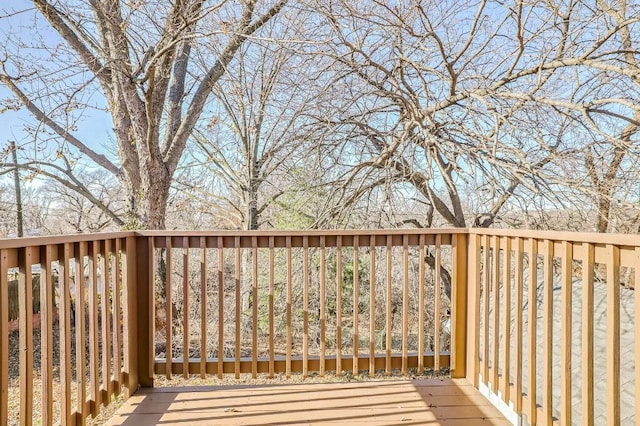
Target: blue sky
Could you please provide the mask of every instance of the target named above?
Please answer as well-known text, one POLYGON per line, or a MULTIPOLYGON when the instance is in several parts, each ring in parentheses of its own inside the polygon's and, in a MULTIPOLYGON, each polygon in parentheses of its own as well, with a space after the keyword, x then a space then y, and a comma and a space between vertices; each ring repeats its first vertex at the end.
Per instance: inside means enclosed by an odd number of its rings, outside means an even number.
MULTIPOLYGON (((56 34, 42 18, 34 19, 37 14, 28 0, 13 0, 0 6, 0 15, 13 14, 8 18, 0 19, 0 37, 4 46, 12 45, 12 36, 16 36, 25 41, 36 41, 40 36, 48 46, 54 46, 61 41, 56 34), (16 14, 11 13, 20 10, 26 10, 22 13, 16 14)), ((74 135, 95 150, 115 157, 115 148, 112 142, 112 122, 108 113, 95 110, 90 110, 82 119, 74 135)), ((25 149, 34 149, 32 136, 24 131, 25 125, 34 125, 38 123, 24 107, 17 111, 8 109, 0 115, 0 149, 4 148, 10 141, 14 141, 25 149)), ((4 86, 0 84, 0 100, 14 97, 12 93, 4 86)), ((96 105, 105 104, 100 94, 95 93, 92 100, 96 105)), ((54 149, 58 146, 51 140, 48 144, 48 148, 54 149)), ((33 55, 34 51, 30 49, 29 53, 33 55)))

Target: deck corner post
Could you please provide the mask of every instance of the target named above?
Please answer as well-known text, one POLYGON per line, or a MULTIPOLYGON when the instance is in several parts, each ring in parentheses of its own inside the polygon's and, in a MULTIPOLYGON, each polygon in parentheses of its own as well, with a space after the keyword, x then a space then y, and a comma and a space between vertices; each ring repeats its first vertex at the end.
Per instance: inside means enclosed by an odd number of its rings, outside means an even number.
POLYGON ((154 331, 153 313, 154 297, 153 277, 154 265, 153 247, 152 242, 153 237, 138 236, 136 238, 136 277, 135 286, 137 290, 136 298, 134 302, 135 307, 134 314, 137 318, 136 336, 131 336, 136 339, 133 350, 137 350, 138 376, 140 387, 153 387, 153 361, 154 355, 153 351, 154 331))
POLYGON ((126 304, 125 308, 127 311, 124 337, 127 343, 127 350, 125 364, 127 372, 127 391, 126 398, 130 397, 140 387, 153 387, 150 361, 152 356, 150 343, 152 339, 150 326, 151 316, 151 301, 149 297, 151 289, 149 284, 150 280, 149 271, 147 264, 151 259, 146 237, 130 236, 126 238, 126 304))
POLYGON ((468 255, 468 237, 467 233, 457 233, 453 235, 452 250, 452 270, 453 268, 452 303, 453 308, 452 317, 451 373, 451 378, 462 378, 466 377, 466 369, 467 355, 466 351, 467 327, 467 265, 469 260, 468 255))
POLYGON ((133 395, 139 386, 138 363, 138 355, 136 342, 137 338, 137 319, 136 310, 137 288, 136 284, 137 280, 137 261, 136 236, 127 236, 125 246, 126 278, 124 289, 125 302, 124 309, 124 337, 125 353, 124 366, 126 374, 126 391, 125 400, 133 395))

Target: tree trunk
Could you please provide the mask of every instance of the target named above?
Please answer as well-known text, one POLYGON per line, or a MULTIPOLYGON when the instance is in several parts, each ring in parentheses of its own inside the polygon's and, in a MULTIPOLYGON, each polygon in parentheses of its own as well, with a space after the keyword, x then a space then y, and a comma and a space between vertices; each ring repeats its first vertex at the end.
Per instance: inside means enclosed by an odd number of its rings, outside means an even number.
POLYGON ((170 188, 173 175, 161 161, 157 161, 149 160, 146 167, 142 167, 139 186, 132 184, 128 185, 130 204, 130 222, 129 227, 136 229, 163 230, 166 226, 165 219, 170 188))
POLYGON ((258 203, 257 184, 252 182, 249 190, 248 199, 245 228, 248 230, 258 230, 258 203))

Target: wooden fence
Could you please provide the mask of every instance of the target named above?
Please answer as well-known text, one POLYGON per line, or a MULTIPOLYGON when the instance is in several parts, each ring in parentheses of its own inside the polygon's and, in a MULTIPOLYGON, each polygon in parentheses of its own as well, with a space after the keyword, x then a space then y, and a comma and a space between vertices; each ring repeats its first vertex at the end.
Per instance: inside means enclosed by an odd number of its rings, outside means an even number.
MULTIPOLYGON (((9 322, 19 318, 20 305, 19 302, 19 280, 8 281, 8 310, 9 322)), ((32 313, 35 314, 40 312, 40 281, 39 276, 34 276, 32 279, 32 292, 33 296, 32 305, 32 313)))

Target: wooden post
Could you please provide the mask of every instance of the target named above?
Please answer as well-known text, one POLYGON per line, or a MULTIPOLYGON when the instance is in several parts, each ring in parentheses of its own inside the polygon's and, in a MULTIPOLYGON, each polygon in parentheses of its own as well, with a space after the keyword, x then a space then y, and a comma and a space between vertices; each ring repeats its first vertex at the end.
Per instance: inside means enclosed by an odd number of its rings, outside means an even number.
POLYGON ((155 265, 153 263, 153 237, 137 237, 136 249, 137 253, 137 295, 135 316, 137 314, 137 343, 139 376, 140 386, 145 387, 153 387, 153 369, 154 347, 153 341, 154 327, 153 313, 154 297, 154 287, 153 282, 155 265))
POLYGON ((610 424, 621 424, 620 401, 620 279, 619 275, 620 269, 620 257, 619 246, 611 244, 607 244, 607 278, 606 282, 607 288, 606 299, 607 303, 606 324, 606 368, 607 422, 610 424))
MULTIPOLYGON (((8 327, 9 310, 8 297, 8 273, 9 255, 8 250, 2 249, 0 252, 0 424, 8 424, 8 400, 9 384, 8 380, 9 374, 8 368, 9 362, 9 342, 8 338, 9 334, 8 327)), ((52 371, 52 368, 47 368, 48 373, 52 371)), ((47 376, 42 380, 48 380, 47 376)))
MULTIPOLYGON (((53 424, 53 415, 52 402, 54 398, 53 389, 53 291, 52 269, 51 267, 52 259, 52 246, 48 244, 45 246, 41 247, 41 259, 45 260, 41 263, 40 284, 41 296, 40 300, 41 304, 41 358, 42 402, 42 415, 41 424, 46 425, 53 424)), ((0 275, 6 280, 6 272, 0 268, 0 275)), ((0 417, 0 424, 6 424, 7 419, 0 417)), ((0 411, 2 411, 2 405, 0 402, 0 411)), ((78 302, 77 306, 84 306, 78 302)), ((0 334, 3 333, 0 326, 0 334)))
MULTIPOLYGON (((31 247, 19 248, 18 256, 19 262, 19 301, 20 305, 19 322, 19 345, 20 351, 19 356, 20 370, 20 424, 30 424, 32 419, 33 409, 33 327, 32 315, 33 313, 32 302, 32 251, 31 247)), ((69 293, 65 293, 60 298, 67 298, 69 293)))
POLYGON ((467 309, 468 313, 467 322, 467 348, 469 352, 466 359, 467 379, 473 386, 478 387, 479 362, 479 335, 480 313, 480 236, 476 234, 469 234, 469 247, 468 251, 469 261, 468 276, 467 280, 468 284, 468 292, 467 309))
POLYGON ((467 234, 454 234, 452 244, 453 294, 452 333, 451 378, 464 378, 466 375, 466 361, 467 357, 466 348, 467 330, 466 326, 467 316, 467 269, 468 259, 467 234))
MULTIPOLYGON (((69 262, 72 248, 69 243, 65 243, 62 247, 62 259, 59 265, 60 271, 60 287, 61 291, 60 298, 60 316, 59 320, 60 334, 60 370, 61 396, 61 423, 66 424, 71 423, 72 418, 71 403, 71 381, 72 377, 71 364, 71 331, 70 312, 71 308, 70 287, 70 277, 69 262)), ((96 372, 95 377, 98 377, 96 372)))
MULTIPOLYGON (((98 288, 97 284, 98 270, 99 242, 98 240, 91 242, 91 254, 89 257, 90 281, 88 310, 89 308, 89 337, 90 347, 89 351, 90 365, 90 390, 91 412, 94 417, 98 415, 101 395, 99 384, 99 361, 98 357, 99 353, 98 302, 98 288)), ((130 282, 135 283, 135 279, 130 282)), ((67 281, 65 276, 65 282, 67 281)))
POLYGON ((127 237, 126 244, 127 266, 126 307, 128 311, 125 338, 128 342, 128 378, 126 398, 130 397, 139 387, 153 387, 153 378, 151 371, 153 364, 151 311, 153 300, 152 287, 150 283, 153 276, 149 273, 153 265, 149 264, 151 257, 148 238, 144 237, 127 237))
POLYGON ((138 315, 136 314, 137 284, 137 261, 136 238, 132 236, 126 238, 125 249, 125 264, 126 282, 124 286, 125 304, 124 330, 125 356, 125 370, 127 375, 125 399, 127 399, 135 393, 140 383, 139 378, 137 342, 137 325, 138 315))

